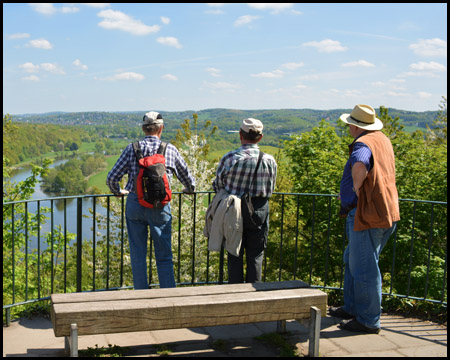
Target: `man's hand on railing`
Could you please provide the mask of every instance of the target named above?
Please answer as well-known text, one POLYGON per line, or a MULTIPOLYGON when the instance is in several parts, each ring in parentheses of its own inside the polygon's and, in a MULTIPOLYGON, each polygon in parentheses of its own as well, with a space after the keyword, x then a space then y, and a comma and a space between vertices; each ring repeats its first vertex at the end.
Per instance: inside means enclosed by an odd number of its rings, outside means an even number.
POLYGON ((129 191, 124 189, 121 189, 119 193, 117 194, 113 194, 117 197, 121 197, 129 194, 129 191))
POLYGON ((187 187, 182 190, 183 193, 191 195, 195 193, 195 186, 192 186, 188 188, 187 187))

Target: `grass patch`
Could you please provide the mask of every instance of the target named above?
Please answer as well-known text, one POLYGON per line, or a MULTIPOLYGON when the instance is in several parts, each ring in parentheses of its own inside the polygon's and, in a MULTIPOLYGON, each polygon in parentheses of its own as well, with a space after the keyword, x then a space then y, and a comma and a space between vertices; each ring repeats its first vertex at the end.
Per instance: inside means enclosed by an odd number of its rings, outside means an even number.
POLYGON ((290 344, 289 343, 286 338, 289 333, 284 334, 276 333, 267 333, 269 334, 264 334, 260 336, 256 337, 256 339, 273 348, 278 352, 280 357, 299 357, 295 347, 290 344))
POLYGON ((124 347, 122 347, 115 345, 108 344, 108 347, 98 347, 98 344, 96 344, 94 349, 89 347, 85 350, 79 350, 79 356, 82 357, 123 357, 129 349, 130 348, 124 347))
POLYGON ((159 345, 155 345, 156 350, 156 354, 160 356, 169 356, 172 352, 171 345, 169 344, 157 344, 159 345))

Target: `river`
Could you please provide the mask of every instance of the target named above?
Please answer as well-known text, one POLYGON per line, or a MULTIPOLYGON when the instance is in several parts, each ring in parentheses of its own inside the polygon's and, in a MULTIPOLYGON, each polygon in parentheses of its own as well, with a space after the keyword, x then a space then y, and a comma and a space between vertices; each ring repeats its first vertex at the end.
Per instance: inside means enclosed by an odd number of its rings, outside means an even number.
MULTIPOLYGON (((93 197, 82 199, 82 215, 83 213, 82 228, 83 240, 92 239, 92 216, 88 209, 93 207, 93 197)), ((66 215, 67 233, 77 233, 77 199, 66 199, 66 215)), ((32 199, 36 200, 40 200, 40 207, 46 207, 50 209, 51 201, 47 199, 65 195, 53 193, 44 193, 39 182, 35 186, 32 199)), ((54 200, 53 218, 54 228, 59 225, 64 233, 64 200, 54 200)), ((14 171, 10 181, 15 182, 23 181, 31 175, 31 168, 27 166, 14 171)), ((48 218, 45 223, 41 225, 40 247, 43 249, 47 248, 44 242, 44 234, 50 232, 51 228, 51 216, 50 212, 44 213, 48 218)), ((100 202, 97 197, 96 204, 96 220, 101 215, 106 216, 107 211, 104 207, 100 206, 100 202)), ((28 203, 28 212, 35 214, 37 210, 37 201, 28 203)), ((37 248, 38 242, 37 237, 31 237, 30 245, 31 249, 37 248)), ((99 239, 101 235, 105 234, 107 230, 96 229, 96 238, 99 239)), ((67 161, 68 160, 58 160, 49 166, 52 168, 67 161)))

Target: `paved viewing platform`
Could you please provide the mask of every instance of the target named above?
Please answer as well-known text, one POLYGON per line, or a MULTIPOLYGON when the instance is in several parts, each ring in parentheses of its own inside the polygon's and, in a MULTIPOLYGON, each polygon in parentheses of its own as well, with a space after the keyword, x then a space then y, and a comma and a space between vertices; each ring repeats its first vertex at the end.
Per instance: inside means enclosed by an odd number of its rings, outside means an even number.
MULTIPOLYGON (((194 357, 198 356, 219 357, 259 357, 280 356, 280 350, 270 343, 271 335, 261 338, 262 335, 276 332, 276 322, 266 322, 249 324, 152 331, 86 336, 79 336, 79 349, 108 347, 109 344, 125 347, 125 356, 140 356, 144 357, 160 355, 194 357)), ((338 328, 339 318, 323 317, 321 322, 320 357, 447 357, 447 327, 433 322, 396 315, 382 314, 381 321, 382 331, 378 334, 364 334, 352 333, 338 328)), ((50 319, 42 317, 12 321, 9 327, 3 327, 3 357, 64 357, 64 338, 54 336, 50 319)), ((305 356, 308 352, 308 328, 292 320, 287 322, 285 338, 288 343, 296 347, 298 356, 305 356)))

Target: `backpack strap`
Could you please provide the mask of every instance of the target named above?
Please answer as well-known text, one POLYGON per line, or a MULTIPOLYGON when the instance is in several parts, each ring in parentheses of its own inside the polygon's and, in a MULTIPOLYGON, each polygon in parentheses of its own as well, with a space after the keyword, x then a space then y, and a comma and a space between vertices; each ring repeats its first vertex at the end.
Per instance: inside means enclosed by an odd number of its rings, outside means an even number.
POLYGON ((168 143, 164 142, 161 142, 159 149, 157 150, 157 154, 161 154, 165 156, 165 154, 168 143))
MULTIPOLYGON (((141 152, 139 141, 133 143, 132 144, 137 161, 139 162, 139 160, 143 158, 142 151, 141 152)), ((160 146, 157 151, 157 154, 161 154, 165 156, 165 154, 168 143, 165 142, 161 142, 160 146)))
POLYGON ((139 143, 139 141, 133 143, 132 144, 137 161, 139 162, 139 160, 143 157, 142 154, 139 143))

